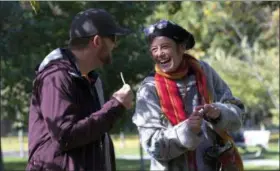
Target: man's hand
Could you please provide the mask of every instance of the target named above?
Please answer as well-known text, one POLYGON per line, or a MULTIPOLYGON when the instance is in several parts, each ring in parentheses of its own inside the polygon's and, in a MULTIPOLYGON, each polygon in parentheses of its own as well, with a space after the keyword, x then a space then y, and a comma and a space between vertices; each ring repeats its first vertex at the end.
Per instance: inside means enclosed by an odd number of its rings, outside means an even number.
POLYGON ((201 131, 202 117, 197 110, 193 112, 188 119, 188 124, 193 132, 197 134, 199 134, 201 131))
POLYGON ((117 99, 118 101, 124 105, 126 109, 130 109, 132 107, 132 103, 134 96, 130 86, 128 84, 124 84, 122 88, 117 91, 113 94, 113 97, 117 99))

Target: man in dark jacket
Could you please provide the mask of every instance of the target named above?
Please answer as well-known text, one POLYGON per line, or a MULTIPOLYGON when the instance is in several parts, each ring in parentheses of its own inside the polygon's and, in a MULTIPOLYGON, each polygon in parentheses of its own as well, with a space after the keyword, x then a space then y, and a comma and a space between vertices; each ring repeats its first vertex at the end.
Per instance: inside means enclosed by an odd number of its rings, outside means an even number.
POLYGON ((29 132, 28 136, 29 144, 29 157, 26 170, 50 170, 57 171, 64 170, 71 171, 75 170, 93 171, 116 170, 113 146, 111 139, 107 132, 110 130, 115 121, 121 117, 125 110, 131 108, 133 98, 133 94, 129 85, 125 84, 122 88, 113 94, 109 101, 105 102, 103 94, 102 83, 95 70, 111 62, 111 52, 115 46, 116 36, 129 34, 129 30, 118 27, 114 21, 111 15, 104 10, 98 9, 89 9, 76 15, 71 24, 69 48, 58 48, 49 53, 38 67, 36 71, 31 100, 29 120, 29 132))

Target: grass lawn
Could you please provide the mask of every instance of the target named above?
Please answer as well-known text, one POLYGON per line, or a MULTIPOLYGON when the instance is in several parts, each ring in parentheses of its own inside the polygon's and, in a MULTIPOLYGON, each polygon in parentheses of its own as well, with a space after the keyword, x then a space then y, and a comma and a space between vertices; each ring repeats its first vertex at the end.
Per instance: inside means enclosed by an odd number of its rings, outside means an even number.
MULTIPOLYGON (((124 147, 121 146, 121 142, 119 138, 119 136, 112 136, 113 141, 115 148, 116 146, 115 152, 116 150, 116 155, 131 155, 140 154, 140 148, 139 143, 138 136, 135 135, 134 137, 133 135, 125 138, 125 140, 124 147)), ((2 150, 5 151, 19 151, 20 149, 20 147, 19 142, 17 137, 2 137, 1 140, 2 150)), ((28 148, 28 141, 27 137, 24 137, 24 142, 23 146, 26 151, 28 148)))
MULTIPOLYGON (((120 145, 122 144, 118 135, 113 135, 112 137, 116 150, 116 155, 131 155, 140 154, 140 150, 138 136, 136 135, 130 135, 125 137, 125 139, 124 146, 120 145)), ((3 152, 4 151, 19 151, 19 145, 18 138, 16 137, 1 137, 1 143, 3 152)), ((274 139, 280 138, 278 134, 277 137, 275 135, 271 135, 271 140, 275 140, 275 143, 271 143, 269 147, 269 149, 273 149, 273 151, 279 150, 278 144, 277 143, 278 141, 274 139)), ((27 150, 28 148, 28 142, 27 137, 24 137, 24 149, 27 150)), ((249 150, 252 151, 256 151, 257 149, 258 148, 250 147, 249 150)), ((243 152, 241 149, 241 153, 243 152)))
MULTIPOLYGON (((18 137, 14 136, 16 137, 1 137, 1 145, 2 151, 19 151, 20 149, 20 147, 18 137)), ((24 144, 24 149, 27 149, 28 147, 28 141, 27 137, 23 137, 23 142, 24 140, 23 146, 24 144)))
MULTIPOLYGON (((26 159, 14 158, 10 158, 8 159, 4 159, 4 162, 5 170, 8 171, 24 170, 26 166, 26 159)), ((140 170, 140 161, 138 160, 119 160, 119 159, 116 161, 117 165, 117 170, 123 171, 128 170, 140 170)), ((278 171, 279 169, 279 167, 263 166, 258 166, 248 165, 244 167, 246 171, 278 171)), ((149 161, 145 160, 144 165, 145 163, 145 170, 149 170, 149 161)))
MULTIPOLYGON (((131 135, 126 137, 124 142, 124 146, 120 145, 122 144, 119 138, 120 137, 114 136, 112 137, 115 148, 115 152, 117 156, 124 155, 140 155, 140 143, 138 137, 138 136, 134 135, 136 136, 131 135)), ((143 150, 144 154, 147 154, 144 152, 143 150)))
POLYGON ((245 171, 279 171, 279 167, 277 168, 278 167, 266 166, 246 166, 245 171))
MULTIPOLYGON (((139 143, 138 136, 127 136, 123 147, 122 146, 118 136, 112 136, 115 148, 115 151, 117 156, 124 155, 139 155, 140 153, 139 143)), ((5 167, 7 171, 12 170, 24 170, 26 165, 26 159, 16 158, 4 158, 4 161, 5 167)), ((140 170, 140 161, 138 160, 117 160, 117 169, 120 170, 140 170)), ((279 148, 278 143, 270 143, 269 146, 269 150, 257 159, 270 159, 279 160, 279 148)), ((18 151, 19 147, 18 141, 17 137, 10 137, 8 138, 1 138, 3 151, 11 150, 15 150, 18 151)), ((245 165, 245 170, 250 171, 262 171, 266 170, 273 171, 279 170, 279 167, 263 166, 245 165)), ((149 170, 149 161, 145 160, 145 170, 149 170)), ((253 152, 259 149, 252 147, 251 146, 248 150, 248 151, 253 152)), ((240 149, 240 151, 243 156, 248 155, 244 151, 240 149)), ((25 149, 27 149, 27 138, 24 138, 25 145, 25 149)))
MULTIPOLYGON (((8 159, 4 159, 4 163, 5 171, 15 171, 24 170, 26 166, 26 160, 28 159, 14 158, 6 158, 8 159)), ((117 165, 117 170, 121 170, 119 171, 126 170, 140 170, 140 161, 138 160, 118 160, 116 161, 117 165)), ((145 161, 145 170, 148 170, 149 168, 149 161, 145 161)))

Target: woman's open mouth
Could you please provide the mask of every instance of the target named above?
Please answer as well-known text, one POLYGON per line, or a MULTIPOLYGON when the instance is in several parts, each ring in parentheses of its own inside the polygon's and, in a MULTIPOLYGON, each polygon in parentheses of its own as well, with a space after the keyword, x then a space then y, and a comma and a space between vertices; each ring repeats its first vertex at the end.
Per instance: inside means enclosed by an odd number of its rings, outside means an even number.
POLYGON ((168 68, 169 67, 171 63, 171 59, 170 58, 168 59, 159 61, 159 63, 162 69, 163 68, 168 68))
POLYGON ((158 62, 161 64, 166 64, 170 62, 172 60, 170 59, 165 59, 167 60, 162 60, 158 62))

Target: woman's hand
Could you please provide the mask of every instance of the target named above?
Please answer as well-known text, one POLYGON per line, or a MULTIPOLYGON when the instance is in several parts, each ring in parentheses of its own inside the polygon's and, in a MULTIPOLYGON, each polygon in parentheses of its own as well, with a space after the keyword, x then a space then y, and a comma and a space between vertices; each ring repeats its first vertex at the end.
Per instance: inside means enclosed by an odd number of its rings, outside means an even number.
POLYGON ((201 109, 203 109, 203 117, 206 117, 206 119, 215 120, 220 117, 221 113, 220 109, 219 109, 212 104, 206 104, 202 106, 197 106, 195 110, 198 111, 201 109))
POLYGON ((194 111, 190 116, 188 119, 188 124, 193 132, 197 134, 199 134, 201 131, 202 118, 198 111, 194 111))

